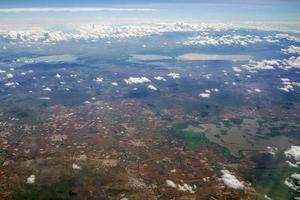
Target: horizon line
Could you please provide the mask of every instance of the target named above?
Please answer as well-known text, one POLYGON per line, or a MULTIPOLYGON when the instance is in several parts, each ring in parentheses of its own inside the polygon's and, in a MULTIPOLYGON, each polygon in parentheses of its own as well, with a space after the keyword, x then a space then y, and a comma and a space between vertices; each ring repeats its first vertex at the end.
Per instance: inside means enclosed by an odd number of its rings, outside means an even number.
POLYGON ((32 12, 30 13, 45 12, 96 12, 107 11, 120 12, 124 11, 129 12, 151 12, 158 11, 158 9, 146 8, 125 8, 119 7, 121 8, 115 7, 95 7, 97 8, 89 7, 82 7, 84 8, 78 7, 34 7, 30 8, 0 8, 0 13, 27 13, 32 12))

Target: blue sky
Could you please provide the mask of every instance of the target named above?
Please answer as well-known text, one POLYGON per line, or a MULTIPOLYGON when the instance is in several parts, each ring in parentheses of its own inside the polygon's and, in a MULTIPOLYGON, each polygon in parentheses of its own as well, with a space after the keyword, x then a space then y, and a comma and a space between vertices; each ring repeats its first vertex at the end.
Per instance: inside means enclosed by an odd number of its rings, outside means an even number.
MULTIPOLYGON (((34 7, 38 8, 53 7, 57 8, 66 7, 110 7, 143 8, 153 8, 158 9, 158 11, 152 12, 111 12, 105 11, 92 13, 96 16, 101 17, 107 16, 114 17, 127 17, 156 18, 180 20, 217 21, 235 22, 244 21, 300 21, 300 0, 217 0, 154 0, 150 1, 126 0, 53 0, 49 1, 39 0, 0 0, 0 8, 27 8, 34 7)), ((74 13, 19 13, 0 13, 0 17, 3 19, 21 18, 26 17, 59 17, 63 16, 67 17, 71 17, 75 15, 74 13)), ((91 13, 76 13, 80 16, 91 16, 91 13)))

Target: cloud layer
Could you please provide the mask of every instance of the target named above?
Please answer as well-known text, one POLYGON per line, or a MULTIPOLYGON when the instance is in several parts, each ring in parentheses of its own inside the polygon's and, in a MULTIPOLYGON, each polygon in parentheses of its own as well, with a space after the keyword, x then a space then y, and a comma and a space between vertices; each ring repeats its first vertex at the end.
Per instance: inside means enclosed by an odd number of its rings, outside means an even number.
POLYGON ((157 11, 156 9, 142 8, 8 8, 4 9, 0 9, 0 13, 27 13, 46 12, 92 12, 109 11, 122 12, 120 11, 133 12, 131 11, 137 12, 135 11, 142 12, 150 12, 157 11))

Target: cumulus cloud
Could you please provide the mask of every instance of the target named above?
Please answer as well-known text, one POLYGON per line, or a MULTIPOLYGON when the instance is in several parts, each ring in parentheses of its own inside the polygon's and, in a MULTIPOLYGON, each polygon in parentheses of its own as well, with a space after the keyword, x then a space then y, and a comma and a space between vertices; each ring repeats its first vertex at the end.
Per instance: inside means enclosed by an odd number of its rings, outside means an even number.
POLYGON ((273 59, 267 60, 265 59, 260 61, 250 60, 248 64, 244 64, 239 67, 243 69, 244 69, 252 73, 254 73, 258 71, 259 70, 273 70, 277 68, 280 69, 285 69, 285 70, 293 68, 300 68, 300 56, 293 56, 286 59, 281 60, 277 59, 273 59))
POLYGON ((294 85, 294 83, 287 78, 281 78, 282 83, 282 87, 279 88, 279 89, 284 91, 287 92, 294 91, 293 83, 294 85))
POLYGON ((275 39, 271 39, 270 37, 266 36, 267 37, 263 37, 252 35, 244 35, 246 36, 238 35, 230 35, 214 36, 210 36, 206 34, 205 34, 194 37, 191 37, 187 39, 187 40, 182 43, 185 45, 215 45, 213 46, 222 45, 237 45, 246 46, 250 44, 253 44, 265 42, 274 43, 279 41, 275 39))
POLYGON ((170 180, 166 180, 167 187, 168 186, 173 188, 177 188, 177 186, 174 182, 170 180))
POLYGON ((95 80, 95 82, 99 83, 103 82, 104 79, 99 77, 98 76, 95 80))
POLYGON ((204 98, 209 98, 210 97, 210 93, 208 93, 204 92, 206 93, 201 93, 197 96, 204 98))
POLYGON ((196 192, 195 191, 194 189, 196 188, 195 186, 191 186, 185 183, 181 184, 177 184, 174 182, 170 180, 166 180, 166 183, 168 187, 171 187, 179 190, 180 191, 192 193, 192 194, 196 192))
POLYGON ((233 71, 236 72, 242 72, 242 70, 240 68, 236 67, 232 67, 233 71))
POLYGON ((257 88, 255 89, 254 90, 254 91, 259 93, 263 91, 262 90, 257 88))
POLYGON ((291 178, 295 179, 299 181, 300 181, 300 174, 296 173, 293 173, 291 176, 291 178))
POLYGON ((193 187, 185 183, 184 184, 180 185, 182 184, 178 184, 178 190, 180 191, 192 193, 192 194, 196 192, 193 190, 193 187))
POLYGON ((47 91, 51 92, 53 90, 51 88, 47 87, 42 89, 45 91, 47 91))
POLYGON ((153 78, 156 80, 161 81, 165 81, 167 80, 163 77, 161 76, 157 76, 153 78))
POLYGON ((273 59, 271 60, 254 61, 252 60, 248 63, 250 64, 245 64, 241 65, 241 69, 242 68, 251 72, 255 72, 257 70, 273 70, 277 67, 278 67, 283 63, 279 60, 273 59))
POLYGON ((33 174, 29 176, 26 181, 27 184, 31 184, 35 183, 35 175, 33 174))
POLYGON ((240 181, 233 175, 227 170, 222 170, 221 172, 222 174, 221 178, 226 186, 227 186, 234 189, 240 189, 238 190, 244 189, 244 184, 240 181))
POLYGON ((268 153, 269 153, 274 156, 277 152, 278 150, 278 148, 276 147, 267 146, 268 153))
POLYGON ((167 76, 172 78, 175 79, 179 79, 180 77, 180 75, 181 74, 172 72, 167 75, 167 76))
POLYGON ((297 161, 300 161, 300 146, 291 146, 291 148, 289 150, 285 151, 285 155, 289 158, 292 158, 297 161))
POLYGON ((291 57, 287 60, 285 60, 287 65, 291 67, 300 68, 300 56, 297 57, 293 56, 291 57))
POLYGON ((295 167, 299 167, 300 165, 300 146, 296 146, 292 145, 290 149, 286 150, 284 153, 287 158, 291 160, 286 162, 290 165, 288 166, 295 167))
POLYGON ((72 169, 78 170, 82 168, 78 165, 74 163, 72 165, 72 169))
POLYGON ((146 77, 129 77, 128 79, 124 79, 125 83, 128 84, 139 84, 151 82, 151 80, 146 77))
POLYGON ((282 34, 281 32, 280 34, 276 34, 275 37, 275 38, 279 39, 283 39, 294 42, 300 42, 300 37, 295 36, 285 33, 282 34))
POLYGON ((6 76, 6 78, 10 79, 14 77, 14 75, 10 73, 9 72, 6 76))
MULTIPOLYGON (((267 30, 272 29, 269 25, 246 24, 212 23, 200 23, 162 22, 143 23, 140 22, 131 24, 126 23, 122 24, 89 24, 76 26, 76 28, 72 27, 66 27, 53 29, 47 28, 43 25, 28 26, 28 24, 19 24, 18 28, 4 24, 0 26, 0 36, 7 40, 32 44, 39 42, 45 43, 48 45, 55 44, 56 42, 73 40, 88 40, 93 41, 103 39, 112 39, 116 38, 120 39, 134 37, 142 37, 156 34, 160 34, 170 32, 203 32, 200 36, 189 38, 182 44, 189 45, 193 45, 197 44, 202 45, 208 44, 215 45, 223 44, 224 45, 231 45, 235 44, 244 46, 261 42, 269 42, 273 43, 284 38, 290 41, 300 41, 299 37, 294 36, 287 34, 279 34, 271 36, 241 35, 234 35, 212 36, 208 34, 212 31, 217 32, 222 30, 235 29, 240 30, 244 28, 249 28, 267 30)), ((0 9, 0 13, 23 12, 86 12, 109 11, 156 11, 152 9, 134 8, 15 8, 13 9, 0 9)), ((276 30, 281 29, 282 26, 275 26, 273 29, 276 30)), ((291 31, 289 26, 289 31, 291 31)))
POLYGON ((293 45, 289 46, 289 47, 285 49, 281 49, 281 51, 287 54, 295 54, 300 55, 300 47, 294 46, 293 45))
POLYGON ((168 32, 187 32, 207 30, 214 28, 211 26, 200 24, 200 25, 181 23, 159 23, 143 24, 139 23, 138 25, 136 24, 92 24, 80 25, 75 27, 68 27, 68 31, 64 31, 64 29, 58 29, 54 30, 50 29, 40 26, 33 27, 29 27, 25 24, 18 29, 13 29, 6 26, 0 26, 0 36, 8 40, 13 41, 30 44, 34 44, 38 42, 47 44, 49 45, 57 43, 55 42, 74 40, 92 40, 90 41, 105 39, 112 39, 116 38, 121 39, 135 37, 142 37, 151 35, 156 34, 160 34, 168 32))
POLYGON ((297 191, 295 192, 300 192, 300 187, 298 181, 299 183, 300 174, 297 174, 295 173, 293 174, 289 177, 285 179, 284 184, 292 190, 297 191))
POLYGON ((156 87, 152 85, 148 85, 148 87, 147 88, 154 91, 157 91, 157 88, 156 87))
POLYGON ((210 98, 210 97, 213 91, 214 92, 218 92, 221 91, 217 88, 213 88, 209 89, 211 90, 207 89, 202 93, 201 93, 197 96, 204 98, 210 98))
POLYGON ((10 82, 3 84, 7 87, 15 87, 19 85, 19 83, 17 82, 10 82))

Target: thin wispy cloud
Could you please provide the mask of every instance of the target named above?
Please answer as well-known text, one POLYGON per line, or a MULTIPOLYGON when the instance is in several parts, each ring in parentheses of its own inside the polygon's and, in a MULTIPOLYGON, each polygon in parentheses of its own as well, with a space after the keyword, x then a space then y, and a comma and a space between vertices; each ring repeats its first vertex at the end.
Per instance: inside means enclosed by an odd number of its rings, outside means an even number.
POLYGON ((157 11, 157 9, 143 8, 100 8, 102 7, 96 8, 56 8, 52 7, 54 8, 12 8, 0 9, 0 13, 26 13, 45 12, 97 12, 106 11, 121 12, 125 11, 126 12, 150 12, 157 11))

